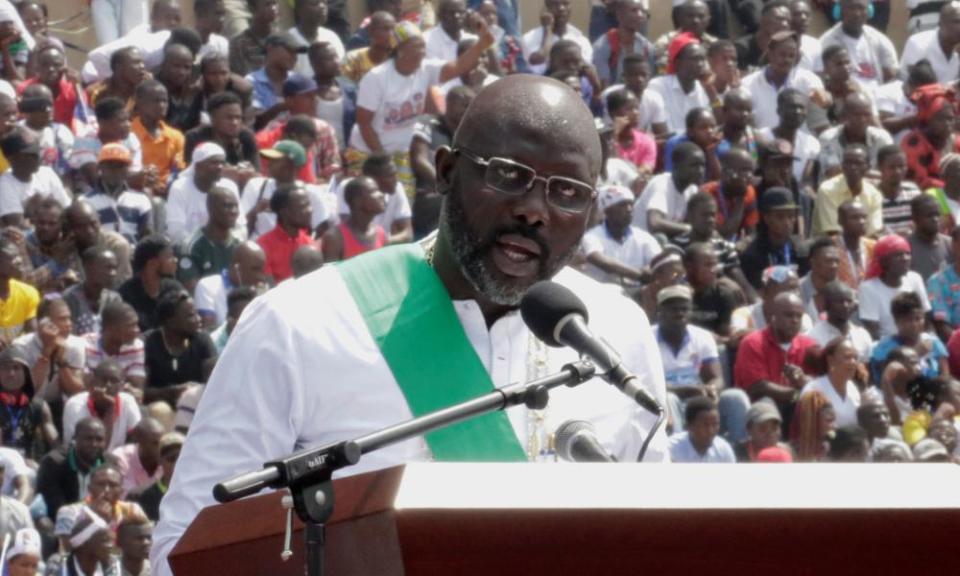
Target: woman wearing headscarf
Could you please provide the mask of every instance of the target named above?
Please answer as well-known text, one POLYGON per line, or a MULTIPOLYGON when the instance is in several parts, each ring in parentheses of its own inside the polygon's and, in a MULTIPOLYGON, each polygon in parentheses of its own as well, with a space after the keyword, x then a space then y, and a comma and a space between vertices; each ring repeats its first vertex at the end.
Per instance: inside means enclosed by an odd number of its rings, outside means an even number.
POLYGON ((911 99, 917 106, 917 127, 910 131, 900 143, 907 160, 907 173, 906 178, 914 181, 923 189, 943 186, 940 163, 943 156, 960 151, 960 135, 956 134, 955 127, 957 107, 956 92, 938 83, 919 88, 912 93, 911 99))
POLYGON ((910 291, 916 293, 920 299, 925 314, 930 311, 930 305, 924 281, 919 274, 910 269, 911 259, 911 247, 909 242, 900 235, 892 234, 879 239, 876 244, 865 274, 865 279, 859 287, 859 313, 861 322, 875 340, 896 334, 897 328, 891 309, 891 303, 897 294, 910 291))
POLYGON ((365 158, 376 151, 392 154, 399 171, 399 177, 409 197, 414 193, 414 181, 409 159, 409 148, 416 122, 425 111, 431 89, 466 73, 474 68, 482 55, 496 41, 485 22, 478 18, 477 31, 481 39, 453 62, 426 58, 426 45, 420 29, 410 22, 399 22, 394 29, 395 50, 389 60, 373 69, 364 77, 359 86, 355 127, 351 134, 346 155, 349 173, 356 175, 365 158))
POLYGON ((61 576, 121 576, 121 567, 118 558, 113 556, 113 544, 114 538, 109 526, 98 514, 88 507, 84 507, 78 516, 69 536, 69 554, 58 559, 51 559, 46 573, 61 576))

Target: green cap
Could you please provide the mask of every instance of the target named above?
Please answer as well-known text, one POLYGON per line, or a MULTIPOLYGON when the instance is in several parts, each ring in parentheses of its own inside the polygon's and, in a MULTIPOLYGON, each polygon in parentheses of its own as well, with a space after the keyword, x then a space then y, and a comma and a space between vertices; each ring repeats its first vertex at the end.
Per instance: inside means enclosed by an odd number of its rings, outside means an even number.
POLYGON ((305 149, 297 142, 290 140, 282 140, 275 143, 272 149, 260 150, 260 155, 270 160, 281 159, 287 159, 292 161, 297 168, 303 167, 307 162, 307 157, 305 149))

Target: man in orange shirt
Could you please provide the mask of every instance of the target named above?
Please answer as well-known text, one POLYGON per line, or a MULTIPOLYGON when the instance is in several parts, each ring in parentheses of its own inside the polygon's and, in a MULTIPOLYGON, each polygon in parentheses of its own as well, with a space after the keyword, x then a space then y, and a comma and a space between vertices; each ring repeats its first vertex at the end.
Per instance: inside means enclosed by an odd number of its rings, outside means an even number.
POLYGON ((183 152, 185 139, 181 132, 164 121, 169 103, 167 89, 163 84, 155 80, 146 80, 137 87, 134 112, 136 116, 131 124, 131 130, 141 142, 143 164, 149 180, 147 184, 156 195, 165 196, 169 180, 184 168, 183 152))
POLYGON ((751 183, 756 166, 753 158, 749 151, 739 148, 731 148, 723 158, 722 163, 723 167, 721 180, 705 184, 702 190, 714 196, 717 203, 717 230, 724 239, 734 241, 751 234, 759 221, 756 192, 751 183))

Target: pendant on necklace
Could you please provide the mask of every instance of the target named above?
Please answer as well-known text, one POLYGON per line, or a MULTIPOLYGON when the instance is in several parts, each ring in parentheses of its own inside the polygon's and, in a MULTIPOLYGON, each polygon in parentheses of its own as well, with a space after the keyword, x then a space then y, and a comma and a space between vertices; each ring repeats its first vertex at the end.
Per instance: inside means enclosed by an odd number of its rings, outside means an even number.
POLYGON ((173 358, 172 361, 172 367, 174 372, 178 371, 178 358, 173 358))

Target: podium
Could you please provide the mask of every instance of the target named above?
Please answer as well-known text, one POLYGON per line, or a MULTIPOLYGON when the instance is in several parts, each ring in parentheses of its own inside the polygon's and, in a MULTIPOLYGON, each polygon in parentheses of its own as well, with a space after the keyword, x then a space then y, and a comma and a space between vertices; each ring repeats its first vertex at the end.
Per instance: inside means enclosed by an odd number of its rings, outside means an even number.
MULTIPOLYGON (((331 576, 454 576, 577 575, 664 573, 754 574, 766 569, 780 575, 914 573, 921 565, 943 569, 956 563, 955 548, 960 536, 960 466, 949 464, 707 464, 481 464, 417 463, 335 480, 335 514, 327 526, 326 573, 331 576)), ((286 515, 279 492, 203 509, 171 553, 170 562, 176 575, 304 575, 303 527, 295 517, 291 559, 281 561, 286 515)))

